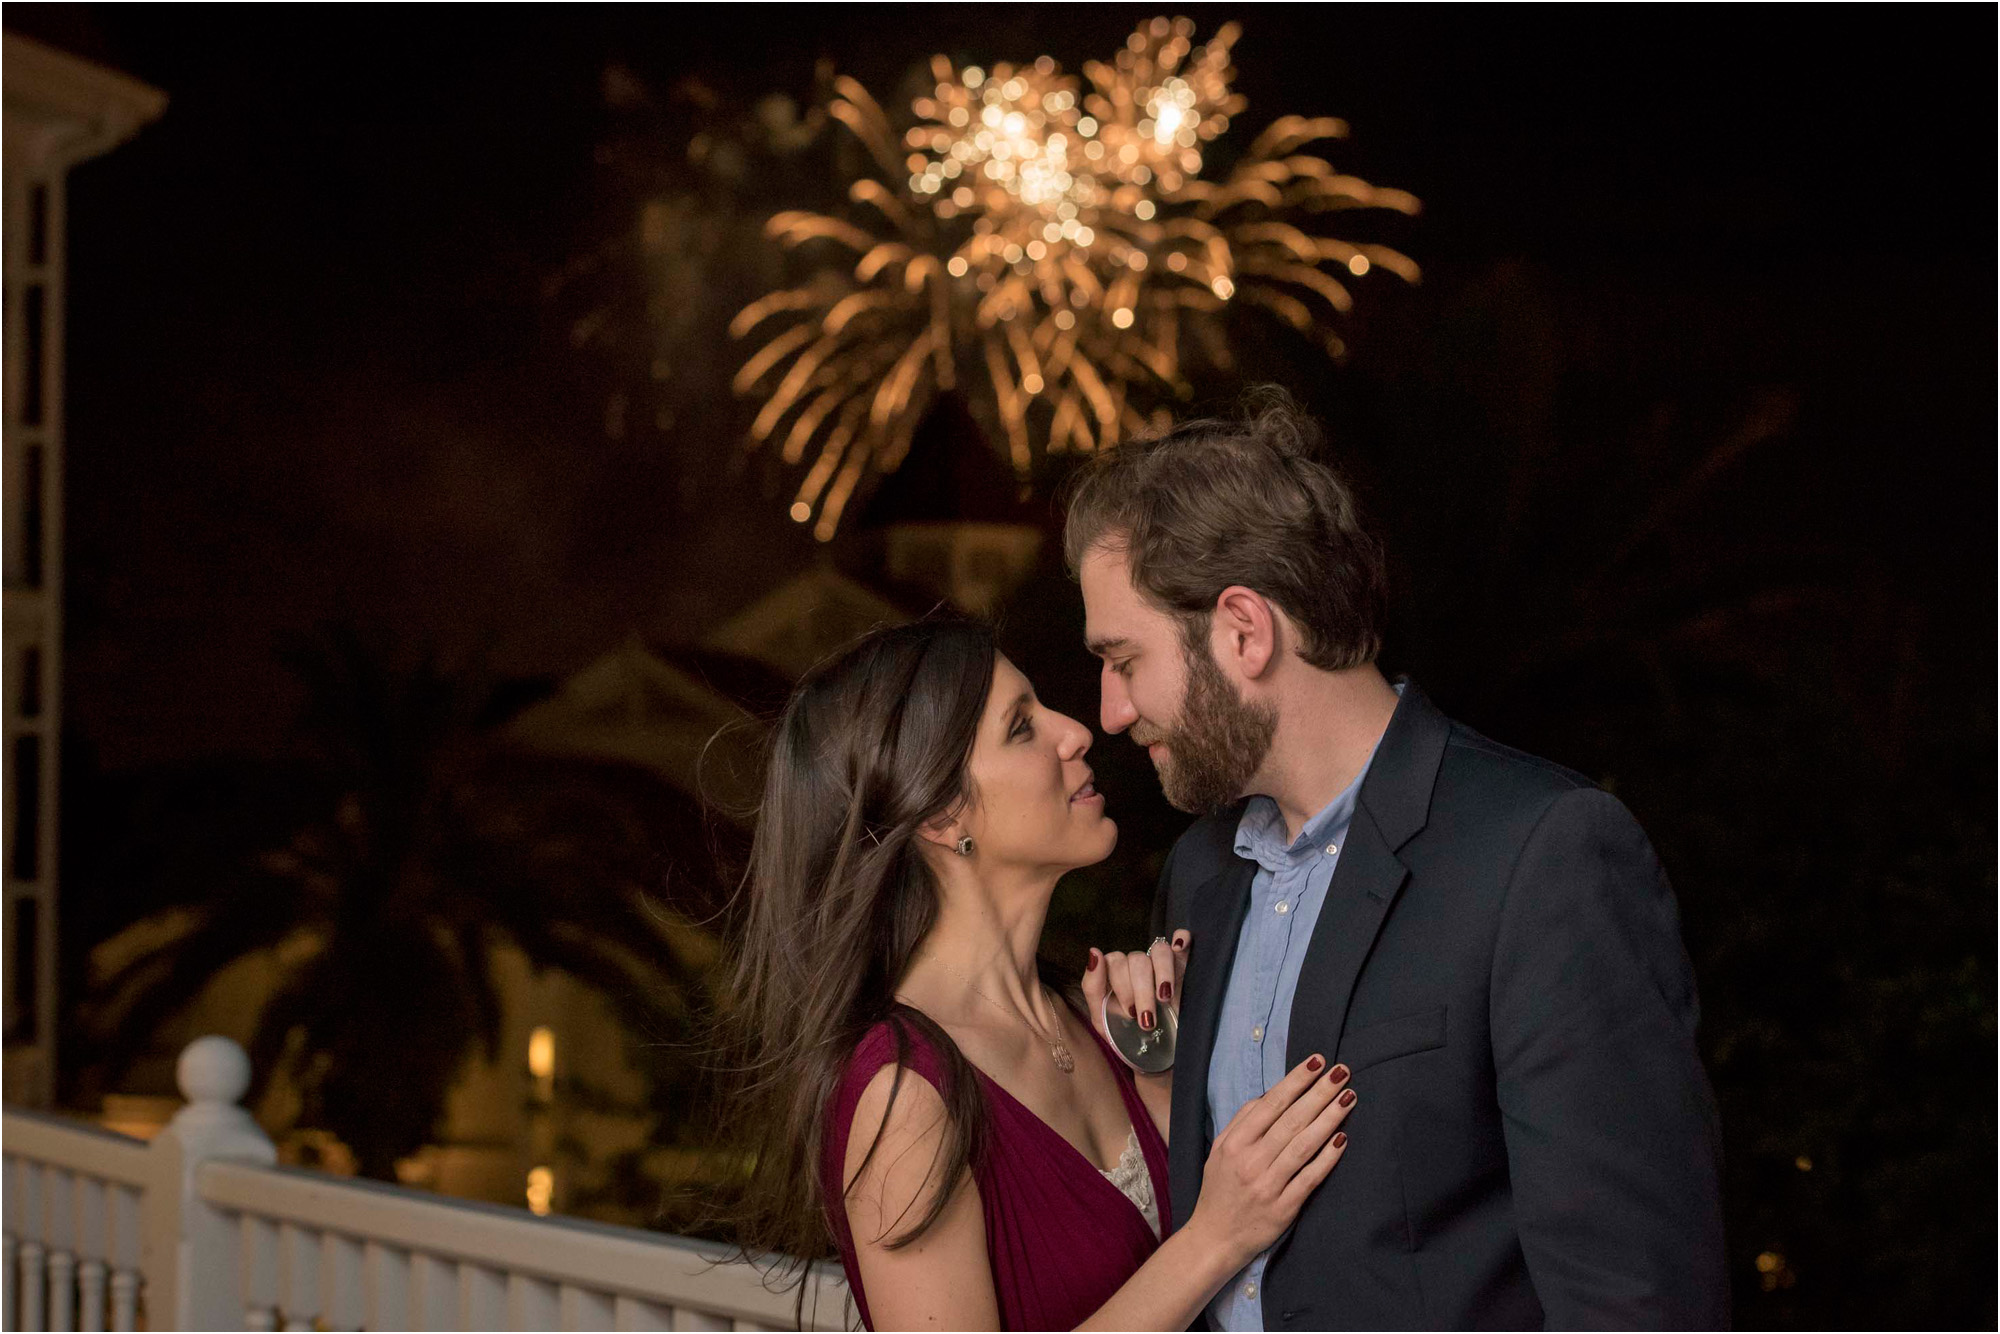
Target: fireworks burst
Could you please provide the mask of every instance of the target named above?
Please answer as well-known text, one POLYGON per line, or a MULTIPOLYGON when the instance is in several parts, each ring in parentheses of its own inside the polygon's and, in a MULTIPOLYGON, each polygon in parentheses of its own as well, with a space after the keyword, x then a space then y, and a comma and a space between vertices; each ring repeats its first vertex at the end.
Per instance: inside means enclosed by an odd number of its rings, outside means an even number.
POLYGON ((1147 423, 1142 407, 1184 393, 1182 340, 1237 302, 1263 307, 1337 358, 1345 349, 1331 327, 1353 304, 1347 281, 1381 269, 1415 282, 1417 265, 1390 248, 1335 239, 1320 226, 1329 213, 1360 207, 1416 213, 1416 198, 1342 174, 1305 146, 1346 134, 1342 121, 1283 116, 1264 130, 1222 181, 1203 180, 1204 150, 1245 107, 1231 88, 1234 23, 1197 48, 1189 20, 1157 18, 1139 27, 1111 62, 1085 65, 1088 88, 1045 56, 1026 66, 962 67, 934 56, 934 90, 915 100, 903 135, 858 81, 839 78, 829 111, 865 144, 882 176, 857 179, 849 191, 870 225, 799 211, 774 215, 766 229, 789 249, 821 242, 837 249, 803 286, 774 292, 745 307, 730 325, 734 337, 764 339, 734 379, 736 393, 763 400, 748 437, 753 447, 775 440, 786 464, 808 464, 790 513, 827 541, 863 478, 896 470, 934 397, 962 384, 974 412, 989 423, 1024 485, 1038 454, 1102 450, 1147 423))

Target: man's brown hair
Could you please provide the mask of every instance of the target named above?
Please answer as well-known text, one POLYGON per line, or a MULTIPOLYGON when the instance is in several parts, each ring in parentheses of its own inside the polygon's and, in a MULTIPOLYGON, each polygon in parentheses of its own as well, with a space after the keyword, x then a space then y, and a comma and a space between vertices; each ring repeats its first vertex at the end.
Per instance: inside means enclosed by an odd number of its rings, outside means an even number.
POLYGON ((1284 389, 1266 385, 1247 392, 1235 417, 1190 420, 1156 437, 1131 440, 1095 458, 1071 478, 1066 503, 1065 558, 1073 577, 1091 549, 1123 552, 1136 588, 1148 601, 1181 618, 1189 644, 1204 642, 1217 597, 1232 584, 1252 588, 1278 605, 1299 629, 1299 657, 1326 671, 1372 663, 1379 654, 1386 609, 1386 577, 1381 545, 1362 528, 1353 491, 1323 459, 1323 433, 1284 389))

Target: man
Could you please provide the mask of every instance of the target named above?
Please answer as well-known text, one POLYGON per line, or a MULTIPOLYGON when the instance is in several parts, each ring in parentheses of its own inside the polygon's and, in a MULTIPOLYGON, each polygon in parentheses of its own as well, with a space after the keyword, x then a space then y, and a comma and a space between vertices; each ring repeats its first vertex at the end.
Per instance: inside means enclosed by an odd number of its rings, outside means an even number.
MULTIPOLYGON (((1180 1004, 1171 1125, 1172 1215, 1189 1217, 1215 1130, 1310 1053, 1347 1067, 1358 1094, 1346 1157, 1288 1234, 1237 1276, 1206 1311, 1217 1328, 1719 1328, 1728 1324, 1716 1108, 1694 1041, 1698 1005, 1671 890, 1642 830, 1621 804, 1578 774, 1495 743, 1445 717, 1412 682, 1389 683, 1376 667, 1386 600, 1382 559, 1341 479, 1318 459, 1319 432, 1280 391, 1265 392, 1241 421, 1196 421, 1106 454, 1081 475, 1069 501, 1065 554, 1083 589, 1088 646, 1102 660, 1102 727, 1146 746, 1170 803, 1201 816, 1171 850, 1155 900, 1155 935, 1192 940, 1180 1004)), ((1131 955, 1133 985, 1158 988, 1144 955, 1131 955)))

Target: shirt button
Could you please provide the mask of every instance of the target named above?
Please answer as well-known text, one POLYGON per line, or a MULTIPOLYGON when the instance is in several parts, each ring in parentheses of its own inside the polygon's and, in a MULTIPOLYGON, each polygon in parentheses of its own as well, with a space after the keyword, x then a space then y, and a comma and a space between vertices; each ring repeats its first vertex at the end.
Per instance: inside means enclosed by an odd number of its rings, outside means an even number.
POLYGON ((1326 855, 1332 856, 1338 854, 1338 846, 1334 843, 1329 843, 1325 848, 1326 855))
POLYGON ((1261 1042, 1264 1035, 1264 1026, 1258 1025, 1252 1029, 1252 1036, 1253 1042, 1261 1042))
POLYGON ((1246 1282, 1243 1287, 1242 1294, 1245 1299, 1254 1300, 1257 1295, 1257 1285, 1253 1282, 1246 1282))
POLYGON ((1275 912, 1279 915, 1286 915, 1289 910, 1289 902, 1281 901, 1275 905, 1275 912))

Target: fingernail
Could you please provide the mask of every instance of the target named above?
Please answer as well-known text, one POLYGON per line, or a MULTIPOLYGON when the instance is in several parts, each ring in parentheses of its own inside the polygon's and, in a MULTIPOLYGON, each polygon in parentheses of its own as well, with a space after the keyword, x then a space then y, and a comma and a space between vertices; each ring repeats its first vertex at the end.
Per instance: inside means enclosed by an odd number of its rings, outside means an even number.
POLYGON ((1172 948, 1177 951, 1184 950, 1186 946, 1186 941, 1184 937, 1177 936, 1172 943, 1172 948))
POLYGON ((1352 1088, 1344 1090, 1338 1097, 1337 1102, 1344 1107, 1351 1107, 1356 1100, 1357 1094, 1352 1088))
POLYGON ((1171 1001, 1173 990, 1171 982, 1161 982, 1159 989, 1159 999, 1164 1002, 1171 1001))
POLYGON ((1316 1072, 1323 1066, 1322 1057, 1315 1055, 1308 1058, 1307 1067, 1309 1071, 1316 1072))
POLYGON ((1100 958, 1099 952, 1093 947, 1089 952, 1086 970, 1087 972, 1094 971, 1098 965, 1100 958))
POLYGON ((1137 1020, 1137 1013, 1133 1005, 1126 1005, 1128 1019, 1137 1020))
POLYGON ((1140 1022, 1142 1027, 1149 1029, 1154 1028, 1154 1016, 1151 1010, 1143 1011, 1140 1017, 1140 1022))
POLYGON ((1350 1072, 1344 1064, 1337 1064, 1329 1072, 1329 1081, 1333 1084, 1338 1085, 1346 1081, 1350 1072))
POLYGON ((1333 1146, 1337 1149, 1344 1148, 1347 1141, 1347 1137, 1344 1131, 1338 1131, 1332 1139, 1333 1146))

